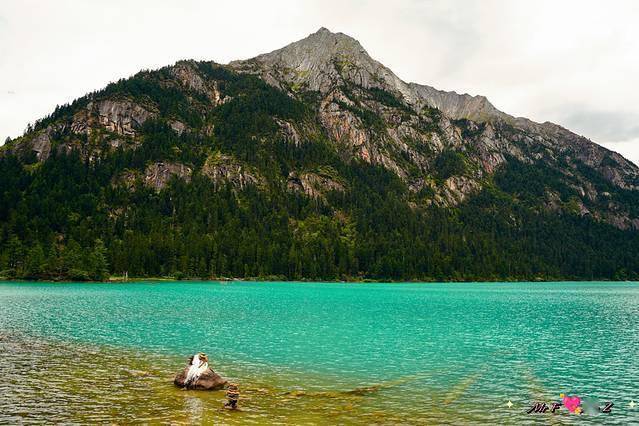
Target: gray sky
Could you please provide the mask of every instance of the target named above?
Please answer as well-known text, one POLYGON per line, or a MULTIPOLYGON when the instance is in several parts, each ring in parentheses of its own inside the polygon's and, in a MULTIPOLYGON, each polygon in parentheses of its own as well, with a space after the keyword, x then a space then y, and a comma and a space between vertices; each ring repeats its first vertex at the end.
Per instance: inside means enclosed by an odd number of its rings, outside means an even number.
POLYGON ((405 80, 431 85, 439 89, 485 95, 498 108, 511 114, 560 124, 639 163, 639 1, 627 0, 592 1, 588 0, 407 0, 381 1, 348 0, 216 1, 192 0, 83 0, 0 0, 0 141, 20 135, 28 123, 51 112, 54 107, 144 68, 156 68, 186 58, 213 60, 222 63, 271 51, 314 32, 321 26, 350 35, 359 40, 369 53, 405 80))

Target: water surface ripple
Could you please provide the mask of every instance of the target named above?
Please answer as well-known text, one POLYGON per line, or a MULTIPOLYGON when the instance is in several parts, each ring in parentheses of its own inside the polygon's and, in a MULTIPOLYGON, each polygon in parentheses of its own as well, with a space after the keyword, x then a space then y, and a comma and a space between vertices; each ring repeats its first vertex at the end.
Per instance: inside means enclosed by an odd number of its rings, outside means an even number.
POLYGON ((631 409, 628 402, 639 400, 639 286, 635 283, 505 283, 415 284, 241 283, 179 283, 92 284, 0 283, 0 424, 13 423, 332 424, 639 424, 639 408, 631 409), (183 391, 172 387, 172 376, 184 363, 187 356, 198 351, 207 352, 216 371, 240 383, 242 412, 223 411, 224 393, 183 391), (525 414, 532 401, 558 401, 560 392, 590 398, 593 402, 614 401, 612 414, 569 415, 564 408, 559 414, 525 414))

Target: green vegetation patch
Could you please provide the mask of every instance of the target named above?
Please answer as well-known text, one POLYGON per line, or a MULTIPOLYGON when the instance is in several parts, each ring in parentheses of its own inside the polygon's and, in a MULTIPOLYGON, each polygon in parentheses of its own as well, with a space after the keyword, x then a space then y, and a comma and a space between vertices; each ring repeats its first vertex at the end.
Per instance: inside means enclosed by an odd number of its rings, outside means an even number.
POLYGON ((481 135, 485 129, 487 123, 477 123, 468 119, 462 118, 463 119, 454 120, 453 123, 461 129, 461 134, 464 139, 473 139, 481 135))
POLYGON ((436 158, 434 164, 437 175, 440 180, 445 180, 452 176, 461 175, 465 174, 468 168, 466 156, 462 153, 450 149, 446 149, 439 154, 436 158))

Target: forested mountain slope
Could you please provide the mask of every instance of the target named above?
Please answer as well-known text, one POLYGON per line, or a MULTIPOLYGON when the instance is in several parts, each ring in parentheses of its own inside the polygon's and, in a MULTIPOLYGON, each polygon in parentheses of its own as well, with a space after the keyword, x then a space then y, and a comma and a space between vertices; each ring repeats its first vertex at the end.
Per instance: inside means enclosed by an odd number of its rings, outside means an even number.
POLYGON ((639 268, 639 168, 619 155, 551 123, 539 124, 498 111, 486 98, 439 91, 431 87, 404 82, 368 55, 356 40, 321 28, 317 33, 274 52, 226 65, 186 60, 155 71, 144 71, 61 107, 0 149, 0 273, 9 277, 61 279, 102 279, 110 273, 141 276, 236 277, 268 277, 322 279, 466 280, 579 278, 584 279, 638 278, 639 268))

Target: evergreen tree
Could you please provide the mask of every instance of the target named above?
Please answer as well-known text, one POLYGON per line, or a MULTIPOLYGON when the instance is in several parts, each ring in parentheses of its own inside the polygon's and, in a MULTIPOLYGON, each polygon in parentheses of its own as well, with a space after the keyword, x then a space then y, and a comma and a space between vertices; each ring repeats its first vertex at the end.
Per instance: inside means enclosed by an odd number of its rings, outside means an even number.
POLYGON ((25 268, 23 276, 26 278, 44 278, 47 266, 47 260, 42 246, 38 241, 28 252, 25 261, 25 268))
POLYGON ((16 235, 12 235, 9 239, 6 245, 7 257, 7 266, 9 270, 11 275, 16 276, 20 276, 22 272, 22 268, 24 259, 24 253, 22 241, 16 235))
POLYGON ((95 280, 102 281, 108 278, 109 274, 109 270, 107 258, 107 251, 106 247, 101 239, 96 239, 93 250, 91 254, 89 263, 90 267, 89 272, 91 279, 95 280))
POLYGON ((75 280, 85 280, 89 278, 89 274, 87 271, 88 262, 86 262, 83 249, 74 239, 70 239, 62 251, 62 270, 64 275, 70 279, 75 280))

